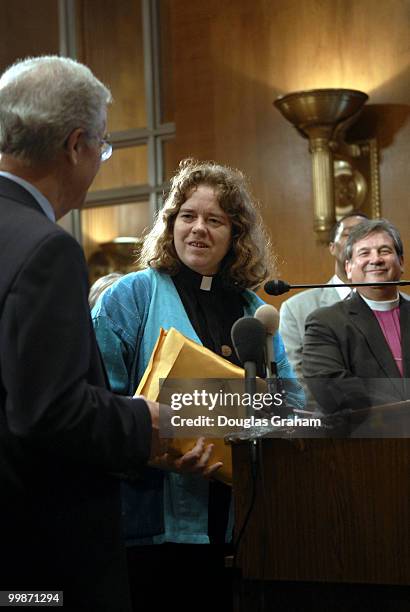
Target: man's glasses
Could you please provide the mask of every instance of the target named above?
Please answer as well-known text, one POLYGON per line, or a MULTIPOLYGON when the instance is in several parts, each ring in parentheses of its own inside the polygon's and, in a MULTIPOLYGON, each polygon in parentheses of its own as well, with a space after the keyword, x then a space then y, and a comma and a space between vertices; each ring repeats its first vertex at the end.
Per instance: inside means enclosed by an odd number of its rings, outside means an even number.
POLYGON ((111 157, 113 149, 111 143, 104 139, 100 139, 100 154, 101 162, 105 162, 106 161, 111 157))

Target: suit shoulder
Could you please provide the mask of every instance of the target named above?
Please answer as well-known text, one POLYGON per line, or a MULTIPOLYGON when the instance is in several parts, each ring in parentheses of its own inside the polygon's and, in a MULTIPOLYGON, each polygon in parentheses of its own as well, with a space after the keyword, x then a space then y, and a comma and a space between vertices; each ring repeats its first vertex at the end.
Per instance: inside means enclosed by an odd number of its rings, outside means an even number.
POLYGON ((321 288, 311 288, 313 289, 308 289, 288 298, 288 299, 283 302, 281 308, 293 310, 303 308, 307 305, 312 309, 315 304, 319 305, 320 299, 325 289, 321 288))
POLYGON ((347 305, 348 301, 340 301, 327 306, 322 306, 317 308, 311 312, 307 318, 307 323, 314 319, 318 320, 325 321, 331 320, 338 316, 343 315, 347 312, 347 305))
POLYGON ((69 258, 78 257, 82 260, 84 260, 84 256, 82 248, 76 239, 55 223, 50 226, 46 226, 36 233, 36 239, 32 245, 32 255, 42 250, 46 250, 69 258))

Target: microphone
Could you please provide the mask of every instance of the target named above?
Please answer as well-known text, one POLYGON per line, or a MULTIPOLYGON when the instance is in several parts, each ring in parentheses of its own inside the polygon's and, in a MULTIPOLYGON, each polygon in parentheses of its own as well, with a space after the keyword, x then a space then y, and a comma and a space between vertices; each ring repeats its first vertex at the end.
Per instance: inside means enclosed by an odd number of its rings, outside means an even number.
MULTIPOLYGON (((252 399, 256 392, 256 376, 260 371, 263 378, 265 373, 263 366, 264 364, 264 352, 265 338, 266 334, 264 325, 257 319, 253 317, 242 317, 236 321, 232 327, 231 332, 232 342, 239 360, 243 364, 245 371, 245 391, 252 399)), ((258 469, 258 455, 257 450, 258 446, 257 439, 252 436, 250 438, 250 453, 252 476, 255 481, 258 469)), ((248 416, 253 416, 253 400, 248 409, 248 416)))
POLYGON ((242 363, 245 370, 245 390, 252 395, 256 392, 256 376, 265 377, 264 361, 265 329, 262 323, 253 317, 242 317, 236 321, 232 327, 231 332, 232 342, 239 360, 242 363))
POLYGON ((323 288, 346 287, 355 287, 368 286, 372 287, 377 286, 405 286, 410 285, 410 281, 395 281, 373 282, 344 283, 328 284, 290 284, 285 281, 278 279, 274 279, 264 284, 264 289, 267 294, 277 296, 281 295, 293 289, 323 288))
MULTIPOLYGON (((266 304, 259 307, 256 311, 254 315, 264 326, 265 330, 265 349, 266 371, 266 381, 268 392, 274 397, 277 391, 279 391, 284 399, 286 396, 286 391, 282 382, 277 376, 277 370, 273 344, 273 337, 279 327, 279 322, 280 318, 278 310, 271 305, 266 304)), ((283 407, 287 413, 286 402, 285 400, 283 407)), ((282 409, 277 411, 280 412, 282 417, 282 409)))
POLYGON ((261 322, 265 330, 265 353, 266 375, 267 380, 272 379, 276 374, 276 366, 273 345, 273 337, 279 327, 279 312, 274 306, 267 304, 262 305, 255 311, 254 318, 261 322))

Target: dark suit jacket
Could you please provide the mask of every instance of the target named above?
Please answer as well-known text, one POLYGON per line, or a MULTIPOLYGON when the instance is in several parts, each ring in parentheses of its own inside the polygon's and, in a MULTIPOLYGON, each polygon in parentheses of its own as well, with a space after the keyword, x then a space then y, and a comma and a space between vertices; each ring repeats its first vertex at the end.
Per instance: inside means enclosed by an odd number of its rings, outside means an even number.
POLYGON ((75 240, 45 216, 36 202, 26 190, 8 179, 0 177, 0 553, 0 587, 26 589, 65 589, 65 609, 111 610, 116 612, 129 609, 124 551, 121 533, 119 483, 112 473, 136 471, 149 457, 151 439, 151 420, 145 402, 115 396, 104 388, 106 383, 89 314, 87 270, 81 248, 75 240))
POLYGON ((376 318, 365 302, 357 292, 351 298, 328 307, 317 309, 307 318, 306 323, 303 353, 303 373, 309 387, 324 411, 329 412, 346 408, 358 408, 404 400, 410 397, 409 385, 407 380, 410 376, 410 301, 400 298, 400 317, 403 369, 404 374, 402 378, 376 318))

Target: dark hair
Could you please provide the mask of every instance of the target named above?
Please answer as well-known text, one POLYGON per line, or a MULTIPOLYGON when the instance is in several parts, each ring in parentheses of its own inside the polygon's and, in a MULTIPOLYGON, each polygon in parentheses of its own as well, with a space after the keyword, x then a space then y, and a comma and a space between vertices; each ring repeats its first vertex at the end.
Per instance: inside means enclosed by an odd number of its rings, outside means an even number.
POLYGON ((369 218, 368 215, 360 211, 352 211, 341 218, 334 224, 330 232, 330 235, 329 242, 332 243, 334 242, 337 232, 342 223, 347 219, 353 217, 361 217, 366 220, 370 219, 369 218))
POLYGON ((387 233, 392 238, 395 250, 399 257, 403 257, 403 244, 398 229, 391 223, 385 219, 377 219, 375 220, 368 220, 360 223, 351 230, 346 242, 344 250, 344 259, 350 261, 352 257, 354 244, 371 234, 383 232, 387 233))
POLYGON ((273 264, 270 249, 270 241, 247 185, 244 175, 238 170, 209 161, 201 161, 187 159, 180 162, 179 170, 171 180, 171 189, 152 229, 145 238, 139 262, 144 267, 148 266, 170 274, 178 273, 181 264, 175 249, 173 238, 174 223, 181 206, 189 197, 192 192, 202 184, 214 189, 219 204, 232 222, 232 245, 221 263, 220 274, 227 284, 234 284, 242 288, 256 288, 273 273, 273 264))

